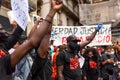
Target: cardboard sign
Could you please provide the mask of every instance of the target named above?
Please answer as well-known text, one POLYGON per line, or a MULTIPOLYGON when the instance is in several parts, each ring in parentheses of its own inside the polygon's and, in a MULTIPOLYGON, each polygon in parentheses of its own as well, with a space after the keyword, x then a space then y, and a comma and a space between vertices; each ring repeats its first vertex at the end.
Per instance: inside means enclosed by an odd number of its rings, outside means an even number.
POLYGON ((14 15, 14 19, 19 25, 23 30, 25 30, 28 22, 28 18, 29 12, 28 14, 29 9, 28 4, 28 0, 11 0, 11 4, 13 13, 14 15))
MULTIPOLYGON (((89 38, 87 37, 91 37, 90 36, 94 31, 97 26, 98 25, 93 25, 91 26, 68 26, 70 27, 66 26, 54 26, 52 31, 54 32, 54 38, 55 42, 54 40, 54 45, 57 45, 66 44, 66 39, 69 35, 73 35, 77 36, 77 38, 81 40, 81 42, 87 41, 85 40, 89 38)), ((97 34, 93 40, 89 45, 89 46, 100 45, 111 45, 112 44, 111 39, 111 25, 103 25, 103 26, 97 34)))

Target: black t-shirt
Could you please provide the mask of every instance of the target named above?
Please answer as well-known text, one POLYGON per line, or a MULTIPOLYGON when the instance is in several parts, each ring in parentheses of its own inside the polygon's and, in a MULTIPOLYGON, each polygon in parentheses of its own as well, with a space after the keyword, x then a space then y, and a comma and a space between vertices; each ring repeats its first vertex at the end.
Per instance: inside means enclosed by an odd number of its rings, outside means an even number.
POLYGON ((66 80, 81 80, 81 72, 79 60, 77 53, 75 54, 71 53, 67 53, 67 52, 65 49, 64 51, 60 51, 60 52, 57 57, 57 66, 62 66, 63 65, 64 66, 63 75, 65 79, 66 80))
POLYGON ((12 80, 12 72, 15 70, 11 67, 10 60, 10 55, 7 55, 7 56, 0 58, 0 80, 12 80))
POLYGON ((29 75, 27 79, 28 80, 51 80, 52 68, 51 69, 52 65, 48 57, 44 58, 41 58, 37 55, 36 54, 35 61, 33 63, 30 74, 29 75))
MULTIPOLYGON (((95 61, 94 60, 85 60, 84 65, 83 65, 83 74, 84 76, 94 76, 95 77, 95 76, 100 76, 100 68, 99 68, 99 63, 98 62, 96 62, 97 60, 95 61), (94 64, 94 68, 93 67, 90 67, 90 61, 93 61, 94 63, 96 63, 96 67, 95 64, 94 64)), ((93 63, 92 64, 93 64, 93 63)), ((93 66, 93 65, 92 65, 93 66)))

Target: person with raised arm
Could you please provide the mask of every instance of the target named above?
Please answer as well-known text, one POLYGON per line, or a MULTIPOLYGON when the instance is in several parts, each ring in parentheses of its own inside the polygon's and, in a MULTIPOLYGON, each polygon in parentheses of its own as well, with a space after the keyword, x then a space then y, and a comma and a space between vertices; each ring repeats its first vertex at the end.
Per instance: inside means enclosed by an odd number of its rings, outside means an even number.
POLYGON ((48 29, 52 22, 51 22, 56 12, 60 10, 63 4, 62 0, 57 1, 55 0, 51 0, 51 8, 48 14, 44 20, 41 26, 41 27, 38 28, 32 35, 28 40, 27 42, 19 46, 19 48, 18 48, 10 55, 5 56, 1 58, 0 59, 0 79, 3 80, 12 80, 12 75, 11 77, 13 70, 14 72, 14 68, 19 61, 30 51, 34 48, 38 46, 41 42, 41 41, 45 35, 48 30, 48 29))

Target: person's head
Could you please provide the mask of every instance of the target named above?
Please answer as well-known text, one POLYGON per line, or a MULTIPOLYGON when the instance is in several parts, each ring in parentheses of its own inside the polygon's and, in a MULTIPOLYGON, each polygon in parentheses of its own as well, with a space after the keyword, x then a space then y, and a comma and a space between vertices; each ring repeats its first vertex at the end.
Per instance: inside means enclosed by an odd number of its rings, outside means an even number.
POLYGON ((80 49, 80 45, 77 43, 81 41, 78 39, 77 38, 75 35, 71 35, 69 36, 68 36, 66 40, 67 40, 67 44, 69 48, 73 51, 79 51, 80 49))
POLYGON ((82 56, 83 55, 86 49, 87 48, 82 48, 81 51, 82 56))
POLYGON ((88 57, 92 58, 94 55, 92 51, 89 51, 88 53, 88 57))
POLYGON ((7 34, 6 29, 5 31, 0 23, 0 43, 6 42, 8 37, 8 32, 7 34))
POLYGON ((85 51, 83 56, 87 59, 92 59, 97 61, 99 57, 99 55, 98 51, 94 48, 87 48, 85 51))
POLYGON ((54 53, 54 46, 49 46, 48 51, 50 55, 53 53, 54 53))
POLYGON ((112 49, 109 45, 106 49, 106 53, 109 54, 111 54, 111 49, 112 49))
POLYGON ((111 54, 114 54, 115 52, 114 48, 112 46, 111 50, 111 54))
POLYGON ((116 45, 114 45, 114 53, 116 54, 120 54, 120 46, 116 45))
POLYGON ((53 45, 54 41, 55 40, 51 40, 50 43, 50 45, 53 45))
POLYGON ((74 35, 69 35, 71 36, 68 36, 66 40, 67 40, 67 43, 74 42, 79 42, 81 40, 77 39, 78 38, 74 35))
POLYGON ((117 45, 120 46, 120 39, 117 40, 117 45))
POLYGON ((59 46, 59 51, 66 49, 66 45, 64 44, 59 46))
POLYGON ((51 54, 52 54, 52 52, 51 47, 48 47, 48 53, 51 54))
POLYGON ((120 69, 120 63, 118 63, 117 67, 120 69))

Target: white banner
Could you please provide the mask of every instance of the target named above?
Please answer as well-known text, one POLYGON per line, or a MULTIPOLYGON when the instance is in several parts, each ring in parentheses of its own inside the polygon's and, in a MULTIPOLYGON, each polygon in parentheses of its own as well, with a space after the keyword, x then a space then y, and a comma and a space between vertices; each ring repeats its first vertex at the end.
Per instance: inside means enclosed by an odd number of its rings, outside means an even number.
POLYGON ((28 18, 29 12, 28 14, 29 9, 28 4, 28 0, 11 0, 12 11, 13 11, 15 21, 19 24, 17 25, 21 25, 19 26, 24 30, 25 30, 28 22, 28 18))
MULTIPOLYGON (((66 44, 66 40, 67 36, 74 34, 75 34, 75 36, 79 37, 77 38, 81 40, 81 42, 84 42, 89 36, 90 38, 90 36, 97 26, 98 25, 93 25, 91 26, 68 26, 70 27, 66 26, 54 26, 53 29, 54 34, 53 34, 52 38, 54 38, 55 42, 54 40, 54 45, 57 45, 66 44)), ((94 39, 89 45, 89 46, 100 45, 111 45, 112 44, 111 39, 111 25, 103 25, 102 29, 99 31, 94 39)))

